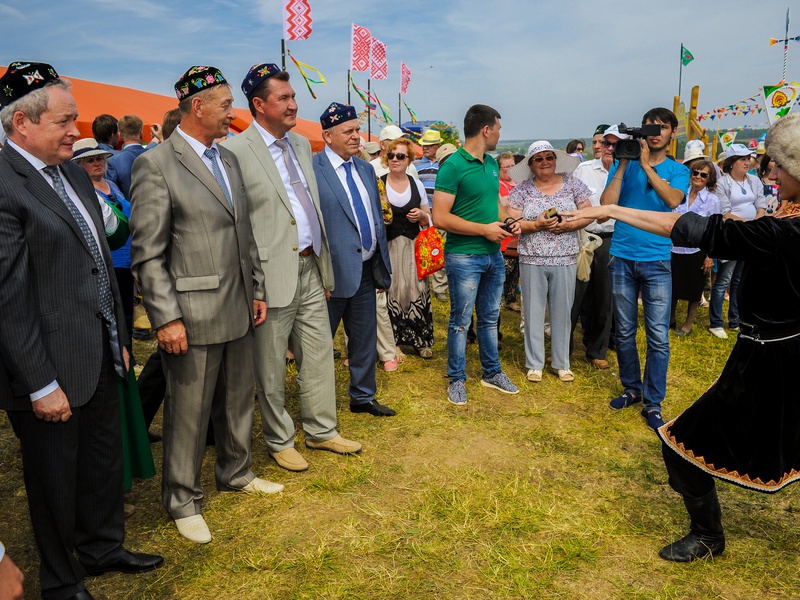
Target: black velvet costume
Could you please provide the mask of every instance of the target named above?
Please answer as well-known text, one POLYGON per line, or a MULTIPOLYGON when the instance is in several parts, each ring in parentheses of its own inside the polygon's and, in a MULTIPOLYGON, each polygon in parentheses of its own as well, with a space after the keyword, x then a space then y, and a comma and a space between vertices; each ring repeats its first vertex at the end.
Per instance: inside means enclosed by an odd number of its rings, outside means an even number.
POLYGON ((709 475, 758 491, 772 493, 800 478, 800 218, 766 218, 745 222, 723 221, 720 215, 705 218, 688 212, 676 222, 671 237, 675 245, 701 248, 714 258, 746 261, 739 290, 740 335, 718 380, 685 412, 657 430, 666 446, 709 475))

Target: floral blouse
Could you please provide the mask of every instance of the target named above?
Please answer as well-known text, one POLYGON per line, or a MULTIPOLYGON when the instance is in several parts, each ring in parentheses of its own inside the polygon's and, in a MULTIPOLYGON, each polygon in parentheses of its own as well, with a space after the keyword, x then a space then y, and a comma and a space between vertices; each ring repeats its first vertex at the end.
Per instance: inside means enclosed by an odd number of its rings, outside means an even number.
MULTIPOLYGON (((568 174, 562 174, 563 186, 552 195, 544 195, 534 184, 533 179, 526 180, 517 185, 508 196, 508 205, 522 211, 523 219, 532 221, 537 219, 541 213, 554 206, 560 213, 567 210, 575 210, 577 203, 590 198, 592 193, 584 183, 568 174)), ((570 231, 558 234, 550 231, 538 231, 531 233, 524 233, 519 236, 518 250, 520 263, 533 265, 564 266, 576 264, 579 250, 578 231, 570 231)))

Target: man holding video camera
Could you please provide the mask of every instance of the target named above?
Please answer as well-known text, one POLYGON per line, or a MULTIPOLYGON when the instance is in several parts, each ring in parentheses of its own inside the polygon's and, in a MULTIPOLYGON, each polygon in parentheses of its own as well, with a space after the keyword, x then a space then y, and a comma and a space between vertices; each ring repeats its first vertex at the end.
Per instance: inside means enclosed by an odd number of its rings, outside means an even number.
MULTIPOLYGON (((615 322, 615 340, 623 393, 610 402, 610 408, 618 410, 644 402, 641 413, 650 428, 654 430, 663 425, 661 406, 666 390, 666 378, 669 359, 669 321, 671 292, 670 240, 617 222, 611 242, 609 269, 611 280, 615 322), (646 365, 642 376, 636 341, 638 322, 638 298, 641 293, 647 342, 646 365)), ((689 184, 689 169, 667 157, 666 150, 677 129, 677 119, 672 111, 665 108, 652 108, 642 117, 642 130, 620 126, 618 131, 626 137, 606 134, 604 144, 615 144, 615 163, 610 167, 607 185, 601 197, 601 205, 614 204, 635 209, 670 212, 684 201, 689 184)))

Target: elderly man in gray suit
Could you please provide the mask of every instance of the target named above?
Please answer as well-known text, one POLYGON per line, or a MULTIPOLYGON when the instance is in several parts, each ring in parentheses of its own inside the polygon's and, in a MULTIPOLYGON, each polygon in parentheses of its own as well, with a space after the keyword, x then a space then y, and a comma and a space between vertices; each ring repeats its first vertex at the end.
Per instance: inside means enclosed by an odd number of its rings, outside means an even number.
POLYGON ((226 136, 234 116, 230 86, 215 67, 191 67, 176 84, 182 123, 167 141, 139 157, 134 164, 131 193, 132 267, 163 351, 167 389, 164 406, 164 444, 162 501, 181 534, 192 542, 207 543, 212 538, 201 512, 203 492, 199 482, 209 416, 213 422, 217 455, 215 471, 217 489, 267 493, 280 492, 284 486, 256 478, 250 468, 253 417, 253 386, 252 329, 263 322, 266 316, 264 275, 259 263, 238 162, 228 150, 218 147, 214 140, 226 136))
POLYGON ((241 168, 255 237, 263 270, 269 285, 266 298, 269 309, 265 323, 255 331, 255 366, 262 425, 269 453, 278 465, 290 471, 305 471, 309 464, 294 446, 295 427, 285 408, 285 356, 290 343, 297 363, 301 419, 308 448, 347 454, 360 452, 362 444, 343 438, 337 431, 335 381, 332 344, 326 305, 326 293, 334 288, 333 268, 322 218, 308 140, 289 131, 296 125, 297 105, 288 74, 273 64, 259 64, 251 68, 241 84, 254 119, 247 130, 222 144, 237 156, 241 168))
POLYGON ((117 377, 127 375, 128 360, 123 312, 97 196, 84 170, 70 162, 79 132, 75 124, 78 112, 67 81, 60 79, 50 64, 14 62, 0 80, 0 120, 8 139, 0 154, 0 390, 0 409, 5 410, 21 444, 24 478, 33 531, 41 557, 40 588, 43 599, 92 600, 83 577, 111 571, 137 572, 155 569, 163 563, 162 557, 128 552, 123 546, 123 465, 117 377))
POLYGON ((328 304, 330 326, 333 335, 342 320, 348 340, 350 411, 358 413, 367 413, 377 416, 395 416, 395 410, 381 404, 375 399, 377 350, 376 307, 375 289, 387 289, 391 283, 391 271, 386 235, 375 173, 371 165, 357 157, 361 140, 356 112, 353 107, 333 102, 320 117, 326 149, 313 157, 313 167, 317 179, 321 207, 329 238, 336 284, 328 304))

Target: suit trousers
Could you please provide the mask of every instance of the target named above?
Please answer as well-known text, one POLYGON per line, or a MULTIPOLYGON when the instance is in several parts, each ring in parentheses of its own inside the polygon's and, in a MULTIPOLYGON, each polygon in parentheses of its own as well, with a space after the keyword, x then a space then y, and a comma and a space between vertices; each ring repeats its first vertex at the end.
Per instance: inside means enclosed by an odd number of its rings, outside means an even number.
POLYGON ((278 452, 294 447, 295 428, 292 418, 285 409, 286 353, 289 343, 295 356, 298 374, 301 422, 307 438, 317 442, 327 440, 337 436, 336 396, 332 338, 329 333, 329 324, 325 294, 318 267, 313 256, 299 258, 298 279, 295 295, 288 307, 268 307, 266 321, 255 330, 254 356, 258 399, 266 444, 270 452, 278 452))
POLYGON ((67 598, 84 589, 85 567, 96 567, 115 561, 121 553, 124 534, 123 497, 123 460, 117 379, 109 349, 105 350, 98 385, 92 398, 84 405, 72 408, 72 415, 68 421, 55 424, 37 419, 32 411, 9 411, 8 416, 21 443, 24 477, 33 530, 41 558, 40 571, 40 585, 43 598, 57 600, 67 598))
POLYGON ((372 259, 362 263, 362 275, 360 285, 355 294, 348 298, 331 297, 328 303, 328 308, 331 336, 334 336, 339 324, 343 320, 345 332, 348 337, 347 349, 350 375, 349 395, 351 404, 364 404, 375 400, 376 384, 377 342, 375 281, 372 272, 372 259))
POLYGON ((180 356, 164 353, 163 360, 167 383, 163 422, 163 460, 162 503, 173 520, 201 513, 203 493, 200 483, 200 474, 205 447, 209 416, 214 428, 216 451, 215 479, 218 490, 234 490, 242 488, 255 478, 251 468, 251 435, 254 418, 253 394, 254 384, 252 333, 222 344, 189 346, 186 356, 180 356))
MULTIPOLYGON (((388 311, 388 294, 385 290, 384 292, 376 292, 376 316, 377 338, 377 358, 382 362, 390 361, 398 359, 397 346, 391 321, 388 311)), ((348 338, 345 332, 345 344, 348 344, 348 338)))

